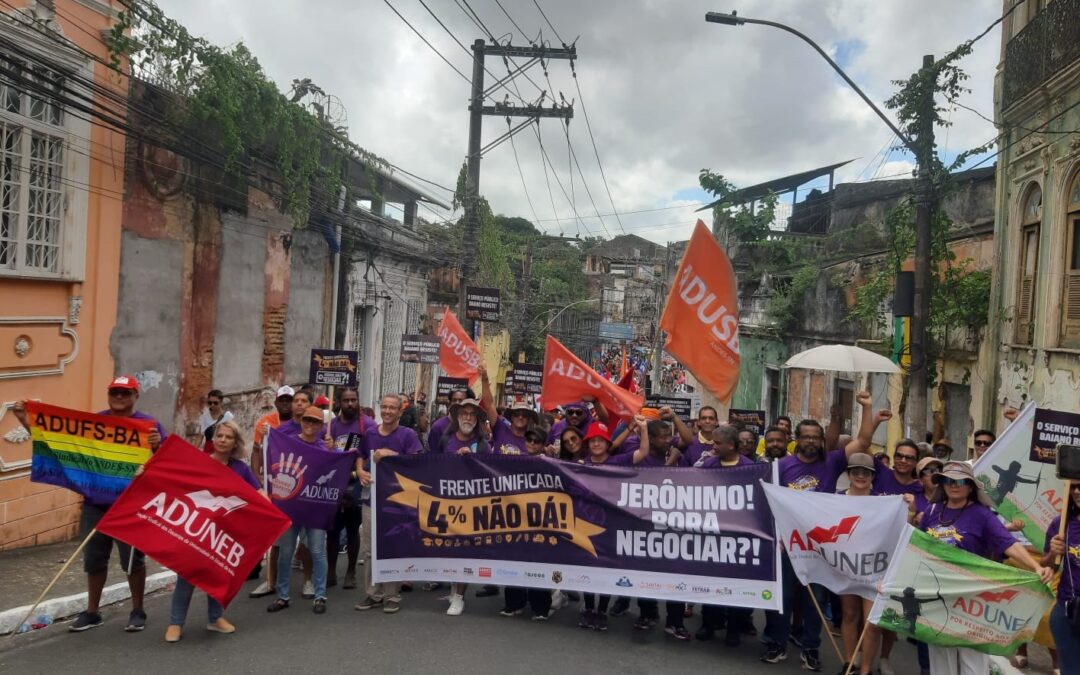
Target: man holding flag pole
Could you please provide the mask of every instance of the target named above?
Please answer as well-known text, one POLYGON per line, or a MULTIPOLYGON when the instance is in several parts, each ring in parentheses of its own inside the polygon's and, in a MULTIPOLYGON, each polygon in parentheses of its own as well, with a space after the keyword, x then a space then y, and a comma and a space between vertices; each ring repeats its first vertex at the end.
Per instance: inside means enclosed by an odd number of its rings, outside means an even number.
MULTIPOLYGON (((123 487, 111 495, 79 490, 77 486, 51 480, 39 480, 32 471, 31 480, 54 483, 75 490, 84 496, 84 502, 80 520, 80 531, 86 538, 80 546, 84 554, 84 569, 87 575, 87 609, 80 614, 68 629, 73 632, 81 632, 103 624, 103 619, 99 611, 101 598, 108 576, 108 561, 115 541, 129 585, 132 608, 124 631, 137 633, 145 628, 146 614, 143 608, 146 574, 144 554, 124 543, 96 531, 97 524, 105 515, 123 487)), ((166 434, 160 423, 152 417, 135 410, 141 389, 138 382, 131 374, 114 377, 107 388, 109 408, 97 414, 133 421, 146 430, 144 441, 150 452, 156 451, 166 434)), ((27 407, 37 405, 24 400, 14 404, 13 414, 35 440, 35 446, 44 442, 38 438, 42 431, 30 421, 27 407)), ((41 458, 35 454, 35 469, 41 458)))

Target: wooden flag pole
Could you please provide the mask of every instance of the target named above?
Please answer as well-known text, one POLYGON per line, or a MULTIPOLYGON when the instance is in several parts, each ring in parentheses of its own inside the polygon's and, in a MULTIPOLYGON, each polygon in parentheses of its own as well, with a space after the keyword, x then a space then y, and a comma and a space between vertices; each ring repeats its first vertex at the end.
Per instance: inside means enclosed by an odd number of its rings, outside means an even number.
MULTIPOLYGON (((415 387, 413 399, 413 405, 418 407, 418 398, 421 387, 421 368, 422 364, 418 361, 416 365, 415 382, 415 387)), ((419 421, 419 412, 417 412, 417 421, 419 421)))
POLYGON ((31 606, 23 619, 17 623, 14 630, 11 635, 13 636, 17 634, 20 627, 30 619, 34 611, 41 603, 49 592, 75 559, 76 559, 85 547, 92 536, 98 531, 94 527, 79 545, 42 592, 31 606))
POLYGON ((822 629, 829 637, 830 641, 834 648, 841 662, 844 663, 844 657, 835 638, 828 629, 828 622, 812 590, 811 586, 807 585, 806 589, 818 614, 822 622, 822 629))
MULTIPOLYGON (((870 625, 869 621, 864 621, 864 626, 854 647, 851 660, 847 664, 844 675, 849 675, 854 667, 854 663, 859 653, 860 648, 864 638, 870 625)), ((845 662, 843 657, 841 657, 841 663, 845 662)))
MULTIPOLYGON (((1068 522, 1067 520, 1068 508, 1071 498, 1071 488, 1072 482, 1068 480, 1063 482, 1064 486, 1064 496, 1060 516, 1059 530, 1058 535, 1064 538, 1068 522)), ((1062 555, 1055 555, 1055 568, 1061 564, 1062 559, 1062 555)))

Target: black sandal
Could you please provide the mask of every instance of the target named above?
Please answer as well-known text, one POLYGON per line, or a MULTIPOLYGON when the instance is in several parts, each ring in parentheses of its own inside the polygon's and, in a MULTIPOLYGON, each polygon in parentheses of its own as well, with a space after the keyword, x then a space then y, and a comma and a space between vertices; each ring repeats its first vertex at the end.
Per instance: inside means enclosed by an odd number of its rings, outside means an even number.
POLYGON ((313 612, 316 614, 324 614, 326 611, 326 598, 316 598, 313 603, 313 612))
POLYGON ((278 598, 272 603, 267 607, 267 611, 271 613, 277 612, 282 610, 288 608, 290 603, 289 600, 278 598))

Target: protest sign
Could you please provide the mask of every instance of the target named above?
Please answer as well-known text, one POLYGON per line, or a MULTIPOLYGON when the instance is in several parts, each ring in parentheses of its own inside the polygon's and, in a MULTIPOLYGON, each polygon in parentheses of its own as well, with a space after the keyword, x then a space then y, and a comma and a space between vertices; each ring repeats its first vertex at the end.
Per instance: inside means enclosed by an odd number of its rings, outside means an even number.
POLYGON ((26 407, 31 429, 32 448, 31 481, 59 486, 76 492, 92 503, 111 504, 129 485, 138 468, 152 457, 147 435, 155 429, 154 421, 86 413, 28 400, 26 407))
POLYGON ((542 392, 543 374, 543 365, 539 364, 531 364, 520 363, 514 364, 510 373, 512 377, 511 383, 513 392, 517 394, 538 394, 542 392))
POLYGON ((450 393, 455 390, 461 389, 465 389, 469 387, 469 380, 465 378, 460 378, 444 376, 437 377, 436 402, 440 404, 448 405, 450 393))
POLYGON ((376 464, 372 516, 374 533, 372 573, 374 581, 432 580, 562 589, 779 610, 782 601, 778 577, 779 555, 768 505, 758 479, 774 479, 774 465, 758 464, 726 469, 645 469, 579 465, 540 457, 489 455, 420 455, 386 457, 376 464))
POLYGON ((233 471, 176 436, 171 435, 147 463, 143 473, 137 477, 98 523, 97 531, 133 546, 227 606, 246 580, 251 571, 272 544, 290 525, 289 519, 233 471))
POLYGON ((309 384, 316 385, 341 386, 356 386, 357 382, 358 353, 356 351, 325 349, 312 349, 309 373, 309 384))
POLYGON ((481 360, 481 355, 475 343, 465 332, 454 314, 446 307, 443 312, 443 318, 437 333, 441 343, 440 352, 440 366, 449 376, 467 378, 470 382, 478 378, 477 368, 481 360))
POLYGON ((546 345, 542 395, 545 407, 550 408, 579 401, 588 396, 594 397, 597 403, 603 406, 616 417, 629 418, 639 411, 643 403, 643 397, 631 393, 608 380, 589 367, 556 339, 549 334, 546 345))
POLYGON ((733 423, 740 422, 745 426, 754 430, 760 436, 764 435, 766 424, 766 412, 762 410, 738 409, 729 409, 729 423, 733 423))
POLYGON ((880 627, 934 646, 967 648, 994 655, 1010 655, 1022 644, 1031 641, 1041 618, 1053 601, 1052 591, 1035 574, 1000 564, 935 540, 929 535, 905 524, 905 530, 893 554, 890 566, 871 610, 869 621, 880 627))
POLYGON ((500 317, 500 290, 495 288, 473 287, 466 287, 466 309, 465 314, 466 318, 486 322, 498 322, 500 317))
POLYGON ((434 335, 410 334, 403 334, 401 339, 400 362, 431 364, 439 364, 441 344, 439 337, 434 335))
POLYGON ((1055 443, 1050 437, 1059 435, 1051 429, 1036 429, 1037 407, 1032 403, 1026 407, 974 465, 974 476, 983 486, 999 514, 1008 521, 1020 518, 1024 523, 1023 534, 1038 551, 1043 549, 1046 531, 1051 521, 1060 513, 1063 499, 1067 496, 1062 491, 1062 482, 1056 478, 1055 464, 1032 458, 1046 455, 1046 447, 1055 443))
POLYGON ((693 420, 692 411, 692 402, 690 398, 684 397, 653 395, 646 396, 645 403, 646 406, 654 408, 670 407, 674 413, 679 417, 687 424, 691 424, 693 420))
POLYGON ((870 600, 875 599, 877 586, 883 578, 907 520, 908 507, 900 496, 851 496, 796 490, 764 483, 763 487, 775 520, 777 537, 787 552, 794 572, 802 584, 817 583, 838 594, 854 594, 870 600))
POLYGON ((357 456, 354 452, 340 453, 314 448, 295 437, 286 435, 271 428, 267 448, 266 466, 268 491, 273 502, 277 506, 296 523, 308 527, 326 530, 332 529, 339 504, 339 500, 346 486, 357 456))
POLYGON ((698 220, 665 304, 659 327, 668 334, 665 350, 687 367, 699 382, 722 401, 726 401, 734 391, 738 380, 740 365, 738 325, 738 302, 735 276, 729 259, 702 221, 698 220))

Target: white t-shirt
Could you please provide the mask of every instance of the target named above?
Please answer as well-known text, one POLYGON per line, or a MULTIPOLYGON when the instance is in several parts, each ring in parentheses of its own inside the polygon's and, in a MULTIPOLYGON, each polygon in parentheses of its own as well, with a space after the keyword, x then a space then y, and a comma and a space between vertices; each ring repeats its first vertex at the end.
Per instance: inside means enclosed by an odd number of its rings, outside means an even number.
POLYGON ((231 412, 226 411, 220 419, 216 419, 211 416, 208 410, 203 410, 199 418, 200 434, 205 434, 207 429, 220 421, 228 421, 232 420, 234 416, 231 412))

